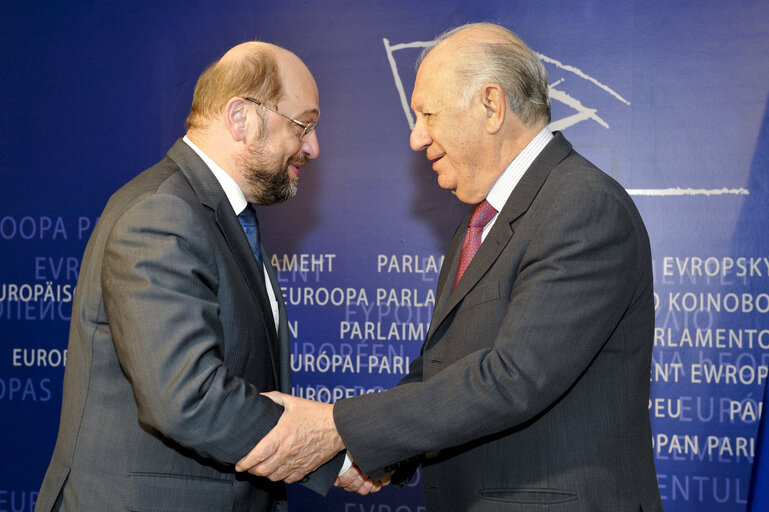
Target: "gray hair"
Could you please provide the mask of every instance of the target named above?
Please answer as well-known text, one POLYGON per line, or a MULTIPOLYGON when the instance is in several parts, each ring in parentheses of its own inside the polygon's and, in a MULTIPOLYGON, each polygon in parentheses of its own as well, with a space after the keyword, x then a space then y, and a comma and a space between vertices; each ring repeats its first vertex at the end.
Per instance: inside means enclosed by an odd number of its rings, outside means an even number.
POLYGON ((455 34, 470 29, 488 29, 484 32, 492 36, 470 38, 468 43, 457 43, 457 56, 455 72, 462 102, 466 105, 485 83, 498 83, 502 88, 511 110, 519 117, 522 122, 530 126, 542 120, 548 125, 551 118, 551 110, 547 82, 547 74, 542 63, 536 54, 516 35, 504 27, 489 23, 470 23, 446 31, 433 40, 430 45, 423 50, 418 60, 417 65, 438 45, 455 34))

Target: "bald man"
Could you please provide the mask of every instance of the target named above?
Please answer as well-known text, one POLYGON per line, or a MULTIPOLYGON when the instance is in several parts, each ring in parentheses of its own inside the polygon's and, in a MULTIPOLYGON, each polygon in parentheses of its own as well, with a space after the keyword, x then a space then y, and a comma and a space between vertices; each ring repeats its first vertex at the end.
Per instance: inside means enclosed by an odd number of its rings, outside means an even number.
MULTIPOLYGON (((630 512, 662 510, 652 453, 650 421, 647 408, 654 323, 650 245, 644 224, 630 197, 620 185, 573 150, 563 134, 549 132, 550 108, 545 70, 536 55, 517 36, 500 26, 474 23, 445 33, 429 48, 417 72, 411 105, 417 119, 410 138, 413 151, 425 151, 440 186, 471 207, 449 246, 437 286, 435 310, 421 355, 413 361, 407 376, 391 391, 342 400, 332 406, 272 393, 286 410, 277 427, 236 468, 275 479, 295 479, 311 468, 307 452, 327 458, 345 446, 362 472, 378 478, 393 470, 407 474, 421 463, 424 500, 428 511, 630 512)), ((343 486, 355 489, 360 476, 343 486)))
MULTIPOLYGON (((273 268, 259 238, 255 206, 263 207, 293 197, 302 167, 320 153, 315 130, 320 113, 317 85, 306 66, 293 53, 268 43, 250 42, 234 47, 200 76, 195 90, 185 138, 178 140, 163 159, 118 190, 109 201, 87 246, 74 299, 58 440, 36 504, 36 511, 273 511, 286 509, 284 484, 235 472, 234 465, 277 423, 283 409, 259 393, 272 390, 289 391, 289 340, 285 308, 273 268)), ((331 486, 342 464, 339 458, 310 475, 305 484, 323 494, 331 486)))

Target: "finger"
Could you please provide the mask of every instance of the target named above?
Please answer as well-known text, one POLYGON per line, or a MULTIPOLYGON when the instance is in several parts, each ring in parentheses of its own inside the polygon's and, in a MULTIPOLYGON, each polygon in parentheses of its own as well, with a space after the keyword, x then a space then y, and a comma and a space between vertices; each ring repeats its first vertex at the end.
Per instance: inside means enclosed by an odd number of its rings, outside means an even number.
POLYGON ((287 483, 291 483, 300 481, 310 472, 305 470, 305 468, 301 467, 288 468, 285 472, 289 475, 282 479, 287 483))
POLYGON ((366 495, 370 493, 373 486, 373 482, 374 481, 369 478, 365 480, 364 480, 360 486, 358 488, 356 492, 361 495, 366 495))
POLYGON ((235 470, 240 472, 250 470, 255 466, 274 456, 278 450, 280 445, 274 437, 276 437, 268 433, 250 452, 236 463, 235 470))
POLYGON ((361 476, 357 475, 352 478, 348 479, 347 482, 342 486, 346 491, 356 492, 364 482, 364 480, 361 476))
POLYGON ((341 475, 336 478, 339 482, 339 486, 343 488, 348 491, 353 491, 356 489, 351 489, 350 487, 356 479, 360 479, 362 482, 361 474, 360 470, 356 466, 352 466, 341 475))
POLYGON ((277 391, 271 391, 267 392, 260 393, 269 398, 274 402, 280 405, 285 407, 286 401, 284 397, 287 396, 282 393, 277 391))
POLYGON ((263 464, 260 464, 247 471, 253 475, 267 478, 273 482, 282 481, 290 476, 291 472, 282 467, 275 467, 274 470, 271 466, 266 468, 263 464))
POLYGON ((284 465, 285 461, 278 451, 276 453, 253 466, 250 471, 252 474, 269 478, 274 481, 281 480, 286 477, 291 473, 284 465))
POLYGON ((236 463, 235 468, 238 472, 254 470, 254 467, 261 463, 271 455, 277 447, 262 445, 257 445, 254 449, 236 463))
POLYGON ((360 472, 355 465, 352 465, 346 472, 341 475, 337 477, 337 481, 339 481, 341 487, 345 487, 349 485, 356 477, 360 475, 360 472))
POLYGON ((287 483, 292 483, 297 482, 303 479, 309 472, 303 468, 281 468, 271 474, 268 478, 273 481, 283 481, 287 483))
POLYGON ((292 483, 300 481, 305 477, 305 474, 298 472, 295 471, 283 480, 287 483, 292 483))
POLYGON ((275 455, 256 465, 250 472, 251 474, 266 477, 272 481, 284 481, 291 483, 300 480, 307 474, 315 468, 310 465, 292 459, 280 451, 278 451, 275 455))

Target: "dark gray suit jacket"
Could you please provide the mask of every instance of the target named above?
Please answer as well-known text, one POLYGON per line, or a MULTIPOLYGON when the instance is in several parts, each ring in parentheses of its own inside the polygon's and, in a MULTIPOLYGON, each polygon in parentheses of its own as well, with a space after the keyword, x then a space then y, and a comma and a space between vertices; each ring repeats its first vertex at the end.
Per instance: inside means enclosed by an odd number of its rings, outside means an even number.
POLYGON ((435 310, 421 356, 412 363, 408 376, 393 390, 339 401, 334 408, 336 424, 347 447, 362 469, 376 477, 403 464, 403 460, 423 453, 423 493, 428 511, 562 511, 574 512, 662 510, 654 467, 648 409, 650 364, 654 323, 650 245, 643 222, 625 189, 578 154, 558 132, 520 180, 457 287, 451 291, 469 214, 449 246, 438 284, 435 310))
MULTIPOLYGON (((280 288, 274 289, 280 305, 280 325, 277 333, 262 274, 228 199, 211 171, 185 142, 178 140, 163 160, 122 187, 109 201, 87 245, 74 298, 60 428, 56 447, 37 501, 36 511, 63 510, 92 511, 268 511, 285 509, 285 486, 234 472, 234 466, 276 423, 283 409, 259 393, 277 389, 289 392, 289 336, 280 288)), ((320 469, 308 485, 324 492, 332 483, 341 462, 320 469)), ((263 252, 273 283, 278 284, 268 258, 263 252)))

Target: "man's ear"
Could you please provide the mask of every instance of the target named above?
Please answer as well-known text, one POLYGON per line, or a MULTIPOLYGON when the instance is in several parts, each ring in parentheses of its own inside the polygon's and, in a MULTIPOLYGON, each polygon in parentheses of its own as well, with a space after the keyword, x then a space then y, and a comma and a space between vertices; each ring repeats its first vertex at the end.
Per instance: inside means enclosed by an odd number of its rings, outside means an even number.
POLYGON ((224 109, 225 120, 225 124, 233 140, 240 142, 247 142, 247 133, 248 121, 246 113, 246 100, 239 97, 232 97, 227 103, 224 109))
POLYGON ((486 118, 485 124, 487 133, 494 134, 498 132, 502 127, 504 123, 506 111, 506 99, 502 87, 496 83, 488 83, 482 87, 481 93, 482 97, 482 104, 485 112, 486 118))

